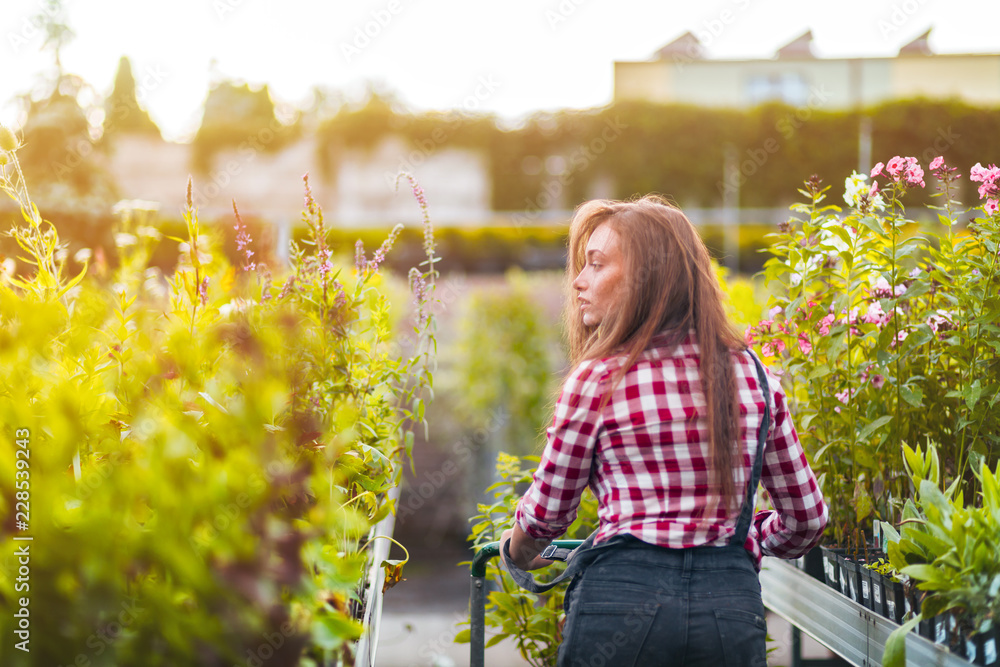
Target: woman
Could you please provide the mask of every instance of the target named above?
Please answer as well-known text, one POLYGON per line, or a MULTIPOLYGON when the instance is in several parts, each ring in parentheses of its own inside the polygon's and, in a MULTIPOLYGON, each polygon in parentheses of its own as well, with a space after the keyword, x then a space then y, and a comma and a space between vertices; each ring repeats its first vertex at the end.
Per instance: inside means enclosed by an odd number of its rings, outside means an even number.
POLYGON ((599 500, 599 526, 585 569, 572 580, 565 597, 567 618, 559 654, 559 665, 765 665, 765 622, 757 572, 762 554, 793 559, 817 544, 827 521, 827 511, 792 424, 783 390, 775 379, 762 388, 756 364, 725 316, 721 292, 705 245, 681 211, 652 195, 633 202, 591 201, 579 207, 571 224, 566 319, 573 370, 565 381, 534 482, 519 503, 514 527, 501 536, 513 563, 526 571, 551 563, 538 555, 573 522, 583 489, 589 485, 599 500), (757 473, 776 510, 753 514, 757 473), (757 436, 768 404, 771 428, 757 436), (758 444, 765 452, 755 471, 758 444))

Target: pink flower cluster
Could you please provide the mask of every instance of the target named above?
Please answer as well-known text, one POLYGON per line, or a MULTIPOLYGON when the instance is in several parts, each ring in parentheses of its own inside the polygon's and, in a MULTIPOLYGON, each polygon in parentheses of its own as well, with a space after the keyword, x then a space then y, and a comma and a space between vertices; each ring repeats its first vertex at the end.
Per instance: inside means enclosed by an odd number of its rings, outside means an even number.
POLYGON ((245 224, 242 220, 236 204, 235 199, 232 202, 236 223, 233 228, 237 233, 235 241, 238 249, 245 256, 243 269, 246 271, 253 271, 257 266, 251 259, 255 252, 248 247, 252 240, 245 224))
POLYGON ((882 175, 883 167, 885 170, 885 175, 891 178, 896 182, 901 182, 909 186, 925 187, 924 172, 916 158, 895 156, 885 165, 881 162, 877 163, 870 173, 872 178, 882 175))
POLYGON ((933 333, 937 334, 940 341, 947 337, 946 332, 950 331, 956 328, 952 318, 952 314, 948 311, 940 309, 928 316, 926 323, 933 333))
POLYGON ((1000 186, 997 182, 1000 178, 1000 168, 992 164, 988 167, 983 167, 979 162, 970 169, 970 180, 981 184, 978 190, 981 199, 986 199, 985 210, 988 214, 992 215, 996 213, 1000 210, 1000 186))
MULTIPOLYGON (((821 337, 829 336, 831 327, 838 325, 850 325, 851 336, 861 336, 862 332, 858 327, 862 324, 874 324, 880 331, 891 322, 895 311, 885 312, 879 299, 897 297, 905 291, 906 287, 902 285, 891 287, 885 279, 880 278, 872 289, 870 301, 864 310, 857 307, 851 309, 849 313, 844 309, 839 316, 832 309, 822 317, 816 325, 815 334, 821 337)), ((813 340, 807 331, 798 329, 794 321, 786 319, 779 322, 773 319, 784 314, 782 308, 776 307, 769 311, 770 319, 761 320, 757 325, 748 326, 744 333, 744 341, 749 346, 753 346, 759 336, 762 341, 761 350, 763 355, 769 357, 776 356, 786 350, 788 345, 795 344, 803 355, 810 355, 813 350, 813 340), (783 337, 793 338, 793 342, 786 343, 783 337)), ((818 304, 808 300, 807 307, 798 309, 807 323, 811 319, 811 314, 818 304)))
POLYGON ((895 296, 901 296, 906 290, 906 285, 901 285, 891 286, 885 278, 880 277, 876 282, 871 291, 871 295, 876 298, 891 298, 895 296))

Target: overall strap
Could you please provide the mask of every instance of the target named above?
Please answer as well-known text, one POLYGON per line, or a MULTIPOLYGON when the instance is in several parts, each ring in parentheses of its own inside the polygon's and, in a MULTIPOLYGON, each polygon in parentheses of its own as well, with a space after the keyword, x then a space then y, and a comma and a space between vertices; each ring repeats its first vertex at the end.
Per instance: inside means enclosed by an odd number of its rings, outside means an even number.
POLYGON ((509 550, 509 540, 501 545, 507 565, 507 571, 519 586, 533 593, 544 593, 556 585, 580 572, 597 554, 593 547, 593 542, 597 532, 595 530, 578 548, 571 550, 549 546, 541 555, 546 558, 554 556, 559 559, 565 559, 567 565, 564 571, 547 583, 538 583, 531 574, 522 570, 512 562, 509 550))
POLYGON ((731 546, 743 546, 747 539, 754 512, 755 496, 761 473, 765 445, 771 421, 771 411, 770 407, 771 395, 769 384, 764 367, 749 347, 746 351, 755 364, 759 386, 764 395, 765 403, 765 410, 758 432, 758 442, 751 475, 747 488, 746 497, 737 523, 735 532, 729 542, 731 546))

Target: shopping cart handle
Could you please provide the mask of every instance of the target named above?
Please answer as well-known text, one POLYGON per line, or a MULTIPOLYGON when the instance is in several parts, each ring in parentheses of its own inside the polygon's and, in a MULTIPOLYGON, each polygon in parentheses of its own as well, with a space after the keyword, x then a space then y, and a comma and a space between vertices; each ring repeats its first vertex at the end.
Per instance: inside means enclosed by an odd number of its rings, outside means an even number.
MULTIPOLYGON (((486 571, 489 560, 499 555, 500 541, 495 541, 483 545, 474 553, 471 570, 470 613, 470 667, 484 667, 485 639, 486 571)), ((585 540, 556 540, 552 544, 561 548, 574 549, 580 546, 585 540)))
MULTIPOLYGON (((484 545, 474 554, 471 567, 471 577, 484 577, 486 574, 486 568, 489 560, 499 555, 500 541, 494 541, 484 545)), ((552 544, 561 548, 574 549, 580 546, 584 540, 555 540, 552 544)))

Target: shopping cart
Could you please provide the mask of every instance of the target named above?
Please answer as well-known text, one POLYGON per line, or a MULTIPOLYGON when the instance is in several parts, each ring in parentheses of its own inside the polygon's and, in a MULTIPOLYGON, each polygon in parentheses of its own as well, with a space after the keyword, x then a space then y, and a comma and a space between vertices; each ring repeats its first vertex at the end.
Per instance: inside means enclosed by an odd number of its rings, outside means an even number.
MULTIPOLYGON (((499 555, 500 542, 491 542, 482 546, 473 556, 471 569, 470 614, 470 667, 485 667, 485 615, 486 593, 486 573, 489 560, 499 555)), ((557 540, 552 543, 559 548, 574 549, 582 544, 584 540, 557 540)))

